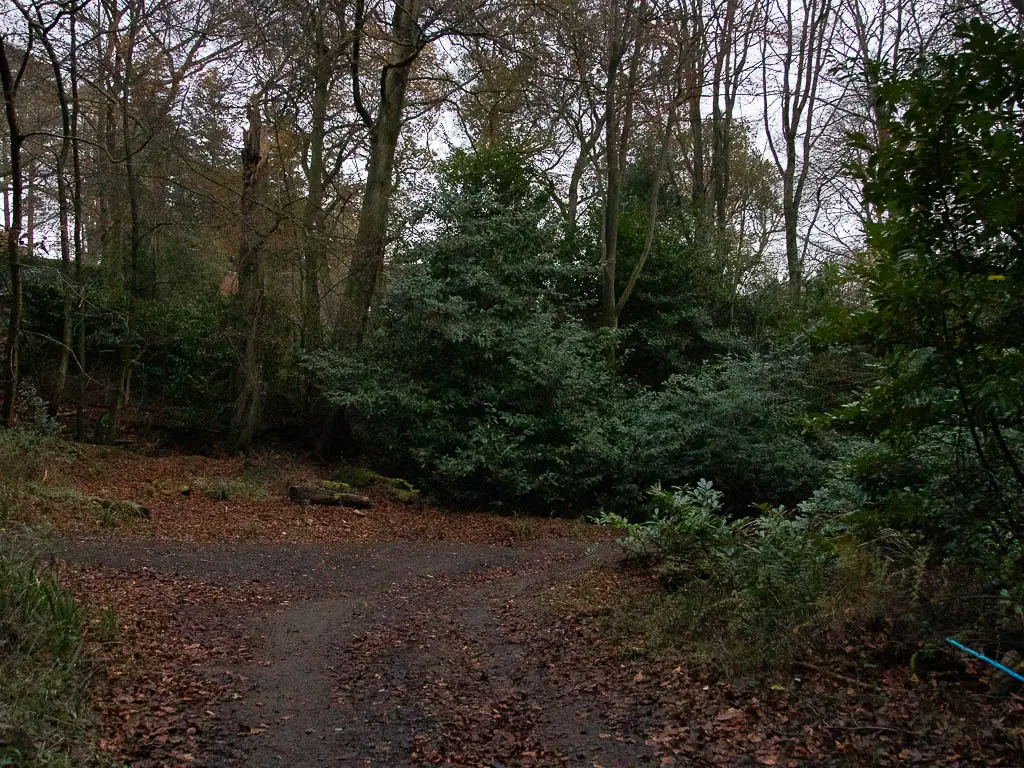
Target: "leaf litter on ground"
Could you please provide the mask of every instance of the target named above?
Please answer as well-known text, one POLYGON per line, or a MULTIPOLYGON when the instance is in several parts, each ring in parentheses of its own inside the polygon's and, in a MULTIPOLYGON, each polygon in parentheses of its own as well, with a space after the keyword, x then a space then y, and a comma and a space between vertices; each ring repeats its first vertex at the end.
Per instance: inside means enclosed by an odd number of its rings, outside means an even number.
MULTIPOLYGON (((333 699, 357 698, 368 685, 390 707, 410 707, 418 713, 405 758, 426 765, 590 765, 781 765, 1024 765, 1024 701, 1017 695, 989 697, 987 672, 968 665, 970 676, 913 673, 906 668, 859 670, 848 648, 834 657, 810 660, 786 679, 730 679, 683 656, 654 653, 611 632, 601 616, 658 588, 645 572, 619 568, 606 557, 550 575, 543 565, 527 576, 497 569, 474 570, 461 577, 424 575, 415 588, 393 589, 381 598, 401 607, 402 620, 373 626, 352 641, 348 663, 338 666, 333 699), (390 680, 379 662, 412 647, 431 648, 432 669, 415 682, 390 680), (505 595, 501 586, 518 578, 532 585, 525 592, 505 595), (491 619, 466 618, 472 609, 491 619)), ((200 764, 220 728, 220 711, 248 695, 254 683, 238 670, 266 665, 252 622, 310 599, 303 582, 271 584, 245 579, 216 581, 132 564, 130 556, 119 568, 70 562, 62 567, 62 579, 96 617, 116 616, 117 631, 95 641, 107 670, 95 696, 101 717, 101 747, 109 758, 143 766, 200 764)), ((364 517, 343 508, 303 508, 286 501, 284 485, 259 494, 222 499, 190 491, 197 478, 240 479, 247 469, 243 459, 178 456, 155 458, 105 449, 101 460, 85 455, 47 480, 71 485, 84 496, 143 502, 151 516, 104 532, 95 518, 69 502, 67 513, 50 521, 59 536, 106 538, 128 548, 162 542, 252 546, 354 546, 395 542, 442 542, 545 553, 550 541, 575 540, 585 549, 610 545, 609 533, 574 521, 531 519, 529 536, 502 516, 453 512, 421 503, 409 505, 378 496, 364 517)), ((285 714, 270 723, 253 718, 244 736, 254 740, 295 721, 285 714)), ((327 472, 322 466, 292 462, 290 481, 314 478, 327 472)))

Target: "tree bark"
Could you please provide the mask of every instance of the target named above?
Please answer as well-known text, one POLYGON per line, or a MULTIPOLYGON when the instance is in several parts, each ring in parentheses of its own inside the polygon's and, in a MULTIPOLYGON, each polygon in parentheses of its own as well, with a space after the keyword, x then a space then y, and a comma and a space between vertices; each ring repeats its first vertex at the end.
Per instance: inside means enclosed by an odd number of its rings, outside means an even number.
POLYGON ((322 341, 320 283, 323 244, 325 180, 326 175, 325 142, 332 60, 328 57, 321 18, 317 23, 309 152, 308 162, 305 169, 307 178, 307 193, 303 210, 300 267, 301 291, 301 317, 300 340, 301 347, 305 352, 316 348, 322 341))
POLYGON ((803 276, 803 266, 799 248, 798 228, 799 202, 794 191, 794 182, 793 173, 785 172, 783 176, 783 211, 786 257, 790 297, 794 307, 801 302, 803 276))
MULTIPOLYGON (((72 287, 71 246, 69 231, 71 212, 67 175, 67 165, 72 139, 71 111, 63 77, 60 59, 48 35, 48 30, 37 7, 36 26, 40 42, 46 52, 54 78, 54 84, 61 116, 61 142, 55 165, 58 212, 59 239, 61 258, 61 285, 63 297, 63 315, 61 344, 57 378, 49 405, 51 415, 56 415, 60 408, 66 384, 70 359, 74 320, 74 292, 72 287)), ((28 8, 16 3, 27 23, 34 24, 28 8)))
POLYGON ((142 246, 143 242, 140 186, 136 166, 133 120, 131 114, 135 48, 139 26, 138 9, 129 4, 127 30, 128 35, 115 49, 114 81, 118 95, 118 109, 124 156, 125 185, 128 198, 129 216, 129 251, 127 263, 122 264, 122 283, 127 301, 126 324, 118 352, 119 373, 109 412, 107 442, 115 442, 119 433, 121 419, 128 402, 132 366, 135 361, 131 336, 134 326, 136 300, 143 294, 142 269, 142 246), (115 63, 119 60, 124 63, 122 72, 115 63))
POLYGON ((648 218, 643 248, 626 284, 617 299, 615 309, 617 322, 632 294, 650 256, 655 238, 659 205, 659 197, 662 179, 668 165, 670 146, 675 129, 676 115, 676 107, 672 104, 664 130, 660 147, 652 172, 651 187, 648 200, 647 213, 648 218))
POLYGON ((686 88, 689 98, 689 123, 692 161, 691 200, 694 216, 703 221, 707 211, 707 194, 704 132, 702 102, 704 79, 704 21, 699 4, 695 3, 689 6, 690 23, 693 30, 686 55, 686 88))
POLYGON ((357 0, 355 39, 353 43, 353 77, 354 99, 357 110, 370 131, 370 154, 351 262, 345 284, 337 327, 338 340, 343 345, 357 345, 363 337, 383 262, 390 202, 392 193, 394 162, 401 130, 406 93, 411 68, 423 47, 418 24, 423 9, 421 0, 396 1, 391 25, 393 40, 391 61, 383 67, 381 75, 381 101, 376 118, 372 119, 361 101, 358 76, 359 40, 362 29, 362 2, 357 0))
MULTIPOLYGON (((729 191, 729 178, 732 124, 735 101, 733 82, 736 75, 731 66, 738 0, 726 0, 725 18, 720 31, 713 77, 712 117, 712 192, 715 227, 719 248, 724 247, 727 228, 727 206, 729 191)), ((740 55, 745 60, 745 50, 740 55)))
POLYGON ((265 221, 265 194, 268 171, 268 140, 260 115, 258 104, 254 102, 248 108, 249 127, 244 136, 242 163, 241 229, 237 269, 239 294, 245 309, 245 343, 236 378, 236 399, 232 415, 230 441, 234 448, 243 449, 249 446, 259 422, 262 384, 263 352, 262 336, 265 299, 265 284, 263 251, 266 234, 265 221))
POLYGON ((620 28, 618 0, 611 0, 610 7, 608 54, 606 64, 605 114, 605 146, 606 174, 604 215, 602 239, 602 282, 601 305, 603 325, 613 330, 617 327, 616 296, 616 278, 621 179, 620 147, 621 133, 618 93, 618 81, 622 58, 624 54, 620 28))
POLYGON ((23 306, 23 292, 21 274, 21 255, 20 244, 23 198, 23 173, 21 153, 24 137, 20 130, 17 109, 17 92, 24 66, 30 54, 31 37, 24 56, 22 67, 16 72, 12 70, 7 51, 7 39, 0 35, 0 82, 2 86, 8 131, 8 144, 12 183, 11 221, 7 231, 7 246, 11 288, 8 331, 6 352, 3 414, 4 424, 11 428, 16 420, 16 406, 19 377, 19 351, 23 306))
POLYGON ((77 9, 72 6, 70 21, 70 64, 72 163, 74 192, 73 197, 73 228, 75 282, 78 293, 78 318, 76 342, 79 383, 76 408, 75 431, 76 440, 84 440, 85 403, 87 380, 85 365, 85 343, 86 333, 83 229, 83 201, 81 156, 78 135, 78 127, 80 107, 78 84, 77 9))
POLYGON ((35 233, 36 199, 35 181, 38 171, 37 162, 31 153, 27 157, 27 162, 24 163, 22 172, 24 176, 24 205, 26 224, 25 252, 29 259, 35 256, 35 233))

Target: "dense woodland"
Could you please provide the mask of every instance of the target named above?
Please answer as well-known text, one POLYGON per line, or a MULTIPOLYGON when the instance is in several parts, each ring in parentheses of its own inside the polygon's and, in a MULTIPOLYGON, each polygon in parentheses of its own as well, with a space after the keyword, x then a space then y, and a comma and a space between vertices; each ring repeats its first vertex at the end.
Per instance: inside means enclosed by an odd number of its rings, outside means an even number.
POLYGON ((919 594, 923 568, 945 569, 996 600, 960 616, 988 638, 1021 636, 1024 516, 1024 260, 1024 48, 1018 7, 942 0, 408 0, 399 4, 372 0, 8 0, 3 9, 0 66, 5 107, 2 161, 7 268, 0 289, 4 333, 3 418, 9 429, 59 432, 86 442, 193 440, 243 451, 267 443, 360 462, 408 479, 443 502, 507 512, 595 517, 620 527, 638 555, 658 562, 669 584, 710 577, 750 615, 803 611, 836 575, 850 541, 871 546, 865 570, 919 594))

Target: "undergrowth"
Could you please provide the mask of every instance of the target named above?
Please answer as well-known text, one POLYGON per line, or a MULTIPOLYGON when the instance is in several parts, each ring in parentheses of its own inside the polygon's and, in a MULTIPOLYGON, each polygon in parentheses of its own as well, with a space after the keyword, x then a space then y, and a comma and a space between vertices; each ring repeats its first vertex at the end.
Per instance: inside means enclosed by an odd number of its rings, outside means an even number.
POLYGON ((83 640, 79 612, 73 597, 59 587, 53 575, 26 556, 3 548, 0 552, 0 766, 69 766, 82 764, 88 751, 92 720, 86 692, 87 677, 82 660, 83 640))
POLYGON ((61 470, 77 458, 77 449, 61 437, 58 428, 43 419, 38 422, 12 428, 0 428, 0 521, 0 530, 30 527, 38 533, 47 528, 49 514, 68 506, 84 502, 82 495, 73 489, 43 484, 60 474, 61 470))
POLYGON ((73 445, 60 437, 57 431, 40 431, 31 427, 16 427, 14 428, 0 428, 0 464, 3 468, 3 475, 0 479, 0 483, 7 485, 17 482, 40 481, 50 472, 73 461, 77 452, 73 445))
POLYGON ((228 501, 234 499, 242 499, 250 501, 262 501, 274 495, 283 495, 287 490, 290 478, 294 475, 295 469, 294 459, 276 454, 260 453, 246 459, 241 475, 234 476, 199 477, 193 481, 193 485, 210 499, 217 501, 228 501))
POLYGON ((865 666, 906 665, 916 669, 949 666, 951 659, 942 640, 950 633, 980 644, 996 655, 1019 646, 1024 637, 1024 613, 1018 597, 1005 589, 994 593, 979 573, 951 568, 933 560, 930 548, 892 531, 867 542, 834 521, 822 521, 798 511, 765 506, 746 518, 728 518, 722 511, 722 494, 703 480, 694 487, 650 491, 658 508, 645 523, 632 523, 617 515, 603 514, 597 521, 622 531, 620 543, 633 563, 650 571, 664 587, 649 599, 615 607, 610 618, 626 648, 680 650, 729 674, 779 670, 791 664, 836 655, 865 666))

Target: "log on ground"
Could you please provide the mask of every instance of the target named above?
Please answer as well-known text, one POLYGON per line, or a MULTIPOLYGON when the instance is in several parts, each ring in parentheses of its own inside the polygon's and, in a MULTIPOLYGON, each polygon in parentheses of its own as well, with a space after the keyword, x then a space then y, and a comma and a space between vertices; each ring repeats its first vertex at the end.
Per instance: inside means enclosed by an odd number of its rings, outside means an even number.
POLYGON ((292 486, 289 490, 289 499, 298 504, 310 504, 324 506, 340 506, 361 509, 371 508, 372 503, 368 497, 357 494, 344 492, 338 492, 315 486, 292 486))

